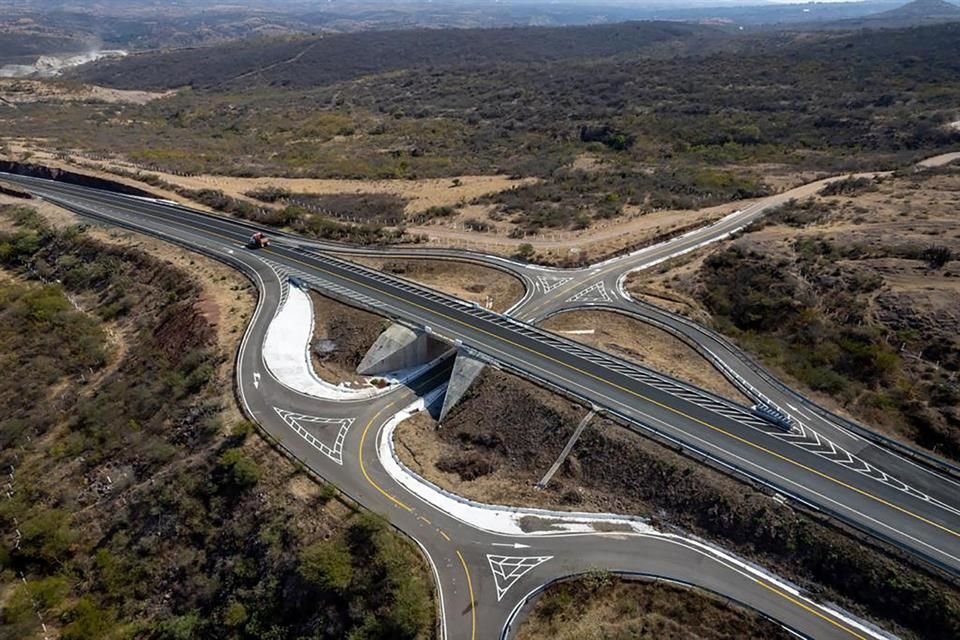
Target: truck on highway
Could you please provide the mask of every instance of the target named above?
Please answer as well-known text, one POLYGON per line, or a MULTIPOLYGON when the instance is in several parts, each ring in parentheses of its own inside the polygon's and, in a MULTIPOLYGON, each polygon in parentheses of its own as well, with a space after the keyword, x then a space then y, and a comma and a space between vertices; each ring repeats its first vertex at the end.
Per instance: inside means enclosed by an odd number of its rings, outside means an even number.
POLYGON ((252 235, 248 244, 248 248, 255 249, 266 248, 270 243, 270 239, 262 232, 258 231, 252 235))
POLYGON ((788 432, 792 431, 794 427, 794 423, 791 417, 779 408, 763 403, 757 403, 752 409, 754 414, 762 418, 768 422, 788 432))

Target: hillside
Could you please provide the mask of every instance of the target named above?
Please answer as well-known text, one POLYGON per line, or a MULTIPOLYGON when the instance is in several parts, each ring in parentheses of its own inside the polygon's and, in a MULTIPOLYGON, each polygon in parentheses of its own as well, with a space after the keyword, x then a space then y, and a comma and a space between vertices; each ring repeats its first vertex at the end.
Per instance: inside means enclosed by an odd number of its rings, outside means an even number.
POLYGON ((72 225, 72 217, 50 205, 12 206, 0 195, 0 360, 5 374, 0 380, 0 465, 4 470, 6 491, 0 511, 0 638, 24 640, 214 639, 386 637, 423 640, 433 637, 431 580, 419 552, 380 520, 338 500, 335 488, 317 483, 253 433, 254 426, 241 419, 232 394, 233 357, 254 302, 252 286, 234 270, 151 239, 72 225))
POLYGON ((665 22, 634 22, 590 27, 386 31, 276 39, 244 40, 212 47, 137 55, 121 63, 104 63, 80 70, 75 77, 91 83, 119 88, 167 89, 188 86, 198 89, 225 88, 243 89, 255 85, 291 88, 311 87, 399 69, 492 64, 506 62, 525 63, 581 57, 594 58, 630 53, 656 46, 679 45, 698 49, 725 36, 716 28, 665 22))
POLYGON ((942 0, 914 0, 899 8, 865 17, 866 20, 914 20, 921 21, 945 19, 955 20, 960 18, 960 7, 953 3, 942 0))
POLYGON ((840 21, 832 23, 831 27, 842 29, 864 28, 873 29, 894 29, 955 22, 960 22, 960 6, 945 0, 914 0, 900 7, 854 19, 840 21))
POLYGON ((12 30, 0 28, 0 67, 9 64, 32 64, 39 57, 44 55, 74 53, 88 49, 91 45, 87 40, 64 33, 50 30, 34 29, 12 30))
MULTIPOLYGON (((400 54, 379 62, 372 50, 359 58, 341 57, 293 74, 332 42, 357 43, 372 37, 384 51, 404 52, 419 32, 373 33, 323 39, 299 61, 261 73, 264 83, 295 83, 299 86, 185 92, 137 110, 90 107, 72 112, 43 105, 0 113, 0 124, 22 137, 49 138, 54 130, 72 147, 124 155, 146 169, 194 173, 362 178, 408 178, 500 173, 545 176, 571 164, 578 154, 591 154, 612 171, 579 173, 560 180, 573 205, 547 226, 575 222, 577 209, 599 210, 576 195, 588 181, 599 186, 595 193, 618 193, 622 201, 632 195, 624 190, 649 182, 630 204, 646 204, 648 192, 656 209, 726 197, 751 176, 691 176, 690 165, 715 170, 724 165, 748 166, 757 162, 798 164, 825 171, 879 166, 873 154, 906 155, 960 141, 960 134, 941 125, 957 120, 958 104, 950 84, 960 73, 960 27, 947 25, 892 32, 808 36, 794 41, 763 37, 741 42, 742 50, 705 56, 620 56, 602 59, 558 59, 575 51, 559 44, 567 33, 639 33, 652 25, 616 25, 609 31, 555 29, 490 31, 504 42, 532 32, 549 36, 538 42, 518 42, 518 51, 464 45, 463 58, 525 57, 534 61, 431 68, 427 74, 418 66, 314 88, 300 86, 412 63, 400 54)), ((132 86, 218 81, 224 69, 248 69, 252 61, 276 58, 272 50, 303 40, 243 45, 246 59, 228 60, 229 48, 210 49, 206 64, 195 51, 129 58, 84 71, 104 82, 132 86), (159 76, 150 61, 186 68, 159 76)), ((628 48, 626 39, 592 43, 589 52, 628 48)), ((450 35, 423 33, 444 45, 436 51, 455 45, 450 35)), ((557 202, 552 193, 528 193, 534 201, 557 202)))
MULTIPOLYGON (((669 229, 682 228, 694 209, 751 198, 815 178, 816 173, 895 168, 960 144, 956 79, 960 74, 960 23, 899 30, 719 39, 716 45, 733 49, 700 56, 632 53, 617 56, 401 69, 317 87, 253 86, 243 91, 232 85, 160 97, 143 106, 88 102, 68 106, 53 98, 22 102, 10 94, 14 108, 0 109, 7 158, 50 157, 110 170, 148 182, 225 212, 326 237, 374 243, 415 240, 421 234, 466 233, 481 243, 495 235, 521 244, 528 238, 536 242, 559 232, 571 234, 636 222, 657 234, 658 216, 669 215, 669 229), (224 174, 240 180, 255 176, 301 180, 291 201, 258 202, 246 194, 253 186, 222 194, 224 174), (390 191, 399 197, 414 179, 435 179, 443 200, 435 210, 382 199, 390 191), (470 191, 478 176, 502 176, 496 190, 470 191), (359 202, 357 192, 373 189, 382 200, 359 202), (352 179, 322 186, 307 179, 352 179)), ((392 50, 409 41, 410 33, 367 33, 392 50)), ((567 34, 572 30, 497 30, 502 39, 524 32, 567 34)), ((223 60, 213 59, 210 70, 197 61, 195 76, 213 75, 223 60)), ((331 68, 315 70, 317 78, 364 71, 331 68)), ((611 32, 635 33, 639 25, 614 25, 611 32)), ((522 49, 530 58, 546 41, 522 49)), ((594 42, 592 51, 615 48, 609 43, 594 42)), ((128 60, 102 67, 126 70, 128 60)), ((265 179, 257 187, 280 185, 265 179)), ((548 55, 565 54, 557 45, 548 55)), ((264 82, 277 80, 268 70, 264 82)))

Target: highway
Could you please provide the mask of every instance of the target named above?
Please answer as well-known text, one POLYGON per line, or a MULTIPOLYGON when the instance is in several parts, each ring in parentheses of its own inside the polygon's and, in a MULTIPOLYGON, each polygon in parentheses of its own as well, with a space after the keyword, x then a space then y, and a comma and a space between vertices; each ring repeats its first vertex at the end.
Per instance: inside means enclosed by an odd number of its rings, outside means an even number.
MULTIPOLYGON (((535 540, 507 540, 466 525, 404 490, 380 467, 375 450, 379 430, 388 417, 414 399, 416 393, 437 385, 439 373, 364 407, 305 398, 274 382, 264 369, 258 347, 282 298, 282 274, 294 275, 318 290, 397 319, 428 327, 439 336, 469 346, 506 369, 557 388, 603 408, 635 427, 672 441, 798 501, 824 511, 956 574, 960 573, 960 495, 955 484, 923 467, 904 461, 923 482, 906 483, 893 474, 874 474, 872 465, 890 462, 884 458, 860 468, 798 445, 790 437, 745 409, 694 387, 555 336, 517 318, 496 314, 398 279, 334 258, 310 243, 282 237, 267 250, 252 252, 241 248, 249 236, 249 225, 154 202, 39 180, 8 177, 49 200, 98 220, 155 235, 223 260, 247 272, 262 294, 238 357, 237 389, 248 413, 295 456, 365 506, 389 516, 391 522, 420 542, 434 563, 442 598, 448 637, 496 637, 522 596, 547 580, 599 566, 679 581, 719 593, 765 613, 807 637, 865 637, 845 622, 814 610, 796 597, 684 544, 636 535, 537 536, 535 540), (283 416, 320 416, 329 421, 350 419, 338 465, 320 453, 283 416), (489 557, 502 545, 520 545, 530 567, 503 592, 489 557)), ((529 294, 522 304, 549 310, 543 299, 529 294)), ((542 273, 523 276, 528 283, 548 272, 542 273)))

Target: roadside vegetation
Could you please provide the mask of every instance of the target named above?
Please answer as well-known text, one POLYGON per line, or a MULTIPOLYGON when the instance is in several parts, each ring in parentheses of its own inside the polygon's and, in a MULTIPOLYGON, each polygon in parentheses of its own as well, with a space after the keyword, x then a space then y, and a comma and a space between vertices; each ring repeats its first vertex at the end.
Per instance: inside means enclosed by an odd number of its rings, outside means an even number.
MULTIPOLYGON (((773 172, 789 181, 799 174, 899 167, 922 155, 960 144, 960 130, 948 125, 956 120, 960 52, 957 24, 896 31, 841 34, 766 34, 736 38, 682 25, 617 25, 538 31, 537 43, 516 40, 524 30, 357 33, 304 43, 286 40, 147 55, 103 64, 86 72, 91 80, 126 86, 183 85, 194 76, 193 88, 145 105, 32 103, 0 113, 0 120, 21 139, 37 139, 69 156, 73 150, 85 150, 94 158, 124 158, 142 169, 184 174, 391 179, 501 174, 542 178, 542 183, 481 200, 485 208, 469 227, 482 234, 500 219, 511 219, 518 238, 545 229, 578 229, 623 215, 693 207, 758 196, 770 190, 760 175, 773 172), (349 69, 316 56, 335 41, 353 45, 369 39, 381 48, 418 38, 417 51, 457 46, 454 65, 431 57, 383 56, 349 69), (309 49, 303 58, 265 73, 243 76, 260 58, 309 49), (506 46, 463 51, 462 39, 503 37, 506 46), (633 34, 607 44, 603 39, 609 31, 633 34), (244 78, 238 83, 220 81, 232 77, 227 65, 244 78), (683 55, 690 43, 697 43, 699 54, 683 55)), ((350 201, 327 197, 291 203, 285 214, 317 237, 356 237, 360 242, 383 242, 382 231, 342 229, 344 219, 361 217, 371 225, 399 225, 398 203, 350 201), (322 223, 311 219, 312 210, 325 212, 322 223)), ((261 194, 274 203, 289 199, 281 192, 261 194)))
POLYGON ((519 626, 517 640, 539 640, 546 637, 561 640, 579 640, 585 638, 603 638, 607 640, 624 640, 640 638, 655 638, 659 640, 686 640, 696 638, 700 640, 787 640, 793 637, 778 624, 703 593, 668 584, 621 580, 603 572, 597 571, 576 579, 550 586, 537 601, 528 619, 519 626))
POLYGON ((318 484, 255 436, 253 425, 236 418, 228 395, 231 355, 221 351, 196 279, 189 273, 134 247, 114 245, 94 238, 81 226, 53 227, 29 207, 1 207, 0 264, 13 277, 0 283, 0 357, 5 373, 0 382, 4 414, 0 422, 0 465, 11 484, 0 505, 0 638, 42 638, 41 622, 64 640, 223 638, 432 638, 434 625, 429 575, 417 550, 381 520, 338 500, 335 488, 318 484))
POLYGON ((678 286, 695 296, 711 315, 716 326, 776 370, 783 372, 806 388, 830 397, 861 420, 947 457, 960 460, 960 350, 956 278, 960 275, 960 240, 955 232, 955 202, 960 173, 955 167, 890 179, 882 183, 839 181, 821 194, 829 197, 789 203, 766 220, 768 226, 705 258, 695 277, 678 286))
MULTIPOLYGON (((357 245, 391 244, 403 241, 418 241, 417 237, 408 235, 402 226, 392 226, 402 221, 402 199, 389 195, 370 195, 358 196, 351 194, 328 196, 299 195, 288 200, 278 198, 272 202, 292 202, 279 207, 258 206, 249 201, 227 195, 216 189, 188 189, 157 179, 151 183, 171 190, 186 198, 220 212, 264 225, 290 229, 308 237, 345 242, 357 245), (340 222, 335 218, 346 218, 351 211, 350 222, 340 222)), ((274 198, 275 191, 256 193, 261 201, 267 202, 274 198)))
POLYGON ((769 195, 770 191, 759 179, 734 172, 684 167, 646 172, 612 171, 556 170, 548 181, 512 189, 478 199, 475 203, 495 205, 489 216, 494 222, 506 219, 515 225, 514 231, 518 237, 535 234, 544 229, 566 228, 575 230, 588 228, 595 220, 620 218, 628 207, 642 214, 665 209, 697 209, 727 202, 769 195))

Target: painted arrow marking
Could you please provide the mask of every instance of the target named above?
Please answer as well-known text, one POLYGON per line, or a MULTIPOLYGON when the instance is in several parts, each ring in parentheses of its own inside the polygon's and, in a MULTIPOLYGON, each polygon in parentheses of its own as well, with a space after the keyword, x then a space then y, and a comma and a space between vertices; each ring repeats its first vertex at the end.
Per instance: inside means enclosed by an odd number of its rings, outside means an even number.
POLYGON ((529 548, 529 545, 518 543, 490 543, 494 546, 499 547, 504 547, 518 549, 529 548))
POLYGON ((254 380, 254 387, 258 389, 259 387, 261 375, 259 372, 254 372, 253 376, 254 380))

